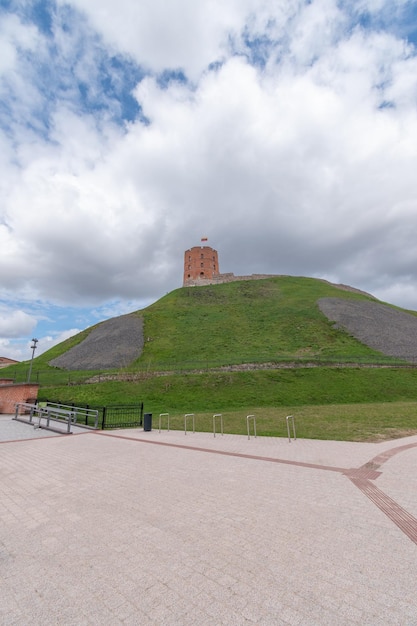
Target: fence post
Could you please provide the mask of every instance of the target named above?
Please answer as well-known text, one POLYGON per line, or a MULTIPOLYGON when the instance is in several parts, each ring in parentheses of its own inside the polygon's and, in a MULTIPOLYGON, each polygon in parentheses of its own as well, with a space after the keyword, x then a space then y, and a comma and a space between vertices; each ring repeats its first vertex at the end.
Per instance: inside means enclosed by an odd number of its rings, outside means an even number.
POLYGON ((105 405, 103 408, 102 422, 102 426, 101 427, 103 431, 105 428, 106 409, 105 405))

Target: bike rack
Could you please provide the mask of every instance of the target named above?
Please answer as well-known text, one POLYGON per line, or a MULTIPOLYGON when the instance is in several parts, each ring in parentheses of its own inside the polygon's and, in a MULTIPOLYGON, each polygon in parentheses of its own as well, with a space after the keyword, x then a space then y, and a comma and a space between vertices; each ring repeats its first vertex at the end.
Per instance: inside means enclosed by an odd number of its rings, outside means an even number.
POLYGON ((159 416, 159 434, 161 431, 161 423, 162 417, 166 417, 167 419, 167 429, 168 433, 170 429, 169 414, 169 413, 161 413, 159 416))
POLYGON ((290 419, 292 422, 293 439, 295 442, 296 438, 295 423, 294 416, 291 415, 286 417, 287 426, 288 436, 289 443, 291 443, 290 426, 290 419))
POLYGON ((214 414, 213 417, 213 434, 215 438, 216 436, 216 418, 220 418, 221 434, 223 437, 223 418, 222 414, 214 414))
POLYGON ((250 439, 250 430, 249 421, 252 420, 253 420, 254 431, 254 435, 255 439, 257 437, 256 432, 256 419, 255 415, 248 415, 246 418, 247 422, 247 426, 248 440, 250 439))
POLYGON ((190 414, 185 414, 184 419, 184 426, 185 436, 187 433, 187 419, 188 417, 192 417, 193 427, 193 435, 195 432, 195 417, 194 413, 188 413, 190 414))

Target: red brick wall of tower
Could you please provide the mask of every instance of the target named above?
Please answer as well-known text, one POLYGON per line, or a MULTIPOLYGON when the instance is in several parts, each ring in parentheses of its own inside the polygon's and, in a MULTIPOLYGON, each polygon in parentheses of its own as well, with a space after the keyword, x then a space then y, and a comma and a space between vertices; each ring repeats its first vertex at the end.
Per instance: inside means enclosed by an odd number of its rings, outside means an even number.
POLYGON ((188 280, 211 279, 217 276, 219 273, 218 254, 216 250, 208 246, 197 246, 185 251, 184 257, 184 277, 183 284, 186 285, 188 280))

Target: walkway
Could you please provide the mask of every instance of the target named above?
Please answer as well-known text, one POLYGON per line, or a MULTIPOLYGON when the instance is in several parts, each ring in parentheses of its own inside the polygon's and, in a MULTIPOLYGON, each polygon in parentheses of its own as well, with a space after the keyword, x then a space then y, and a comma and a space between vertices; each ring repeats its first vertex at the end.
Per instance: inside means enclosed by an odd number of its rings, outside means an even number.
POLYGON ((0 617, 1 625, 176 625, 349 626, 417 626, 417 602, 414 583, 417 579, 417 437, 374 444, 277 439, 194 433, 135 430, 44 437, 32 440, 3 441, 0 445, 0 564, 2 581, 0 617))

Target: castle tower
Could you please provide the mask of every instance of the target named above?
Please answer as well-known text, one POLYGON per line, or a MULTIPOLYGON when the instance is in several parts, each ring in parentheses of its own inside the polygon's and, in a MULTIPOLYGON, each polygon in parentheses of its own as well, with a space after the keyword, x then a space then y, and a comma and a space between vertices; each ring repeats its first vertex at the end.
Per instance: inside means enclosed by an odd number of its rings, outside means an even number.
MULTIPOLYGON (((183 286, 186 286, 202 280, 210 280, 219 274, 218 254, 216 250, 207 245, 203 245, 199 246, 196 246, 184 252, 184 273, 183 286)), ((208 241, 204 237, 201 241, 202 243, 208 241)))

